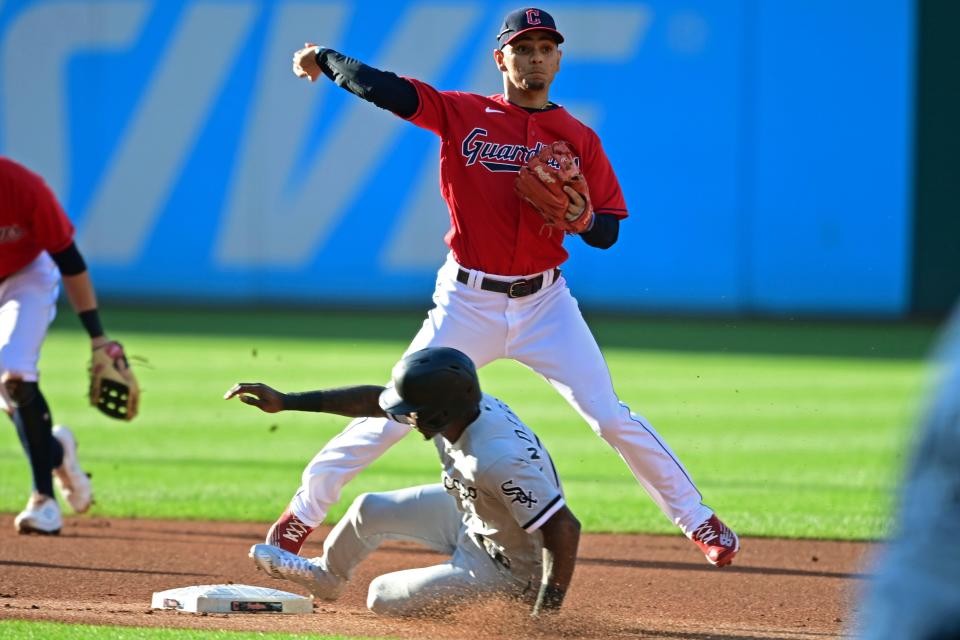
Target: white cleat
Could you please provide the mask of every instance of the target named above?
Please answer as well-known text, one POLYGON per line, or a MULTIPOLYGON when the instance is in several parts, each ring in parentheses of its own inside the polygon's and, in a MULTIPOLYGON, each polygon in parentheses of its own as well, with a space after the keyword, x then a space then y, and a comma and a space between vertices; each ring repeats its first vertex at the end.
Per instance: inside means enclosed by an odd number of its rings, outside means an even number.
POLYGON ((62 527, 62 518, 59 505, 54 498, 34 492, 28 502, 24 510, 17 515, 13 523, 18 533, 23 534, 58 535, 62 527))
POLYGON ((64 498, 76 513, 84 513, 89 509, 93 501, 92 488, 90 478, 80 467, 77 456, 77 442, 72 432, 67 426, 58 425, 53 428, 52 435, 61 443, 63 450, 63 460, 61 465, 54 470, 54 476, 64 498))
POLYGON ((322 600, 333 601, 340 597, 346 582, 326 570, 322 557, 306 559, 275 546, 267 544, 256 544, 251 547, 249 554, 258 568, 264 571, 273 578, 289 580, 309 590, 314 597, 322 600))

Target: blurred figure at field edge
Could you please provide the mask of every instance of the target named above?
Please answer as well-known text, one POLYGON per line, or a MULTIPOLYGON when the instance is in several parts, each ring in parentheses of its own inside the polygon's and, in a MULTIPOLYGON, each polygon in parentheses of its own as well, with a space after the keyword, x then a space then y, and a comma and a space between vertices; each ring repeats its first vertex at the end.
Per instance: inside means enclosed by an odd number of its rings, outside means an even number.
POLYGON ((860 638, 867 640, 960 640, 960 546, 952 544, 952 534, 960 529, 960 304, 945 331, 934 361, 935 384, 918 426, 916 446, 901 488, 896 526, 891 541, 881 548, 876 576, 867 586, 859 614, 860 638))

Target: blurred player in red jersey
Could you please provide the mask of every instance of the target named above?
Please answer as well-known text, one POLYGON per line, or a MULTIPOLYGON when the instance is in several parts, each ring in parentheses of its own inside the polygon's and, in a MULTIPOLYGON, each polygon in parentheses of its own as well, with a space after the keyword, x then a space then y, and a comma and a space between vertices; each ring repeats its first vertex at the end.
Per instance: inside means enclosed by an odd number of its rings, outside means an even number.
MULTIPOLYGON (((519 168, 546 145, 564 140, 573 148, 589 189, 592 209, 569 192, 571 214, 591 216, 579 238, 589 245, 605 250, 617 241, 620 221, 627 217, 627 206, 614 172, 596 133, 549 98, 549 88, 560 68, 562 36, 550 14, 537 8, 522 8, 507 15, 498 33, 493 59, 503 78, 504 93, 490 96, 438 90, 421 81, 378 70, 328 48, 308 44, 293 54, 293 73, 314 82, 323 74, 342 88, 441 137, 440 190, 448 206, 452 224, 445 238, 451 252, 438 273, 433 308, 406 353, 434 346, 452 347, 466 353, 480 367, 499 358, 513 358, 543 375, 601 437, 616 450, 667 517, 695 542, 712 565, 728 565, 740 549, 738 537, 708 507, 683 466, 646 419, 632 412, 615 394, 605 360, 558 268, 567 259, 563 233, 545 232, 543 217, 513 191, 519 168)), ((383 418, 355 420, 316 455, 303 472, 302 486, 268 534, 267 541, 295 553, 339 497, 342 486, 410 430, 409 426, 383 418)))
POLYGON ((54 496, 53 483, 55 478, 64 497, 75 512, 84 513, 92 503, 91 482, 78 463, 76 442, 70 430, 63 425, 53 426, 50 410, 38 385, 40 348, 55 314, 61 278, 69 300, 88 333, 94 350, 109 344, 99 318, 95 293, 83 259, 73 240, 74 228, 55 197, 40 176, 8 158, 0 157, 0 383, 0 403, 13 420, 32 470, 33 490, 26 507, 14 520, 19 533, 58 534, 62 525, 61 510, 54 496))

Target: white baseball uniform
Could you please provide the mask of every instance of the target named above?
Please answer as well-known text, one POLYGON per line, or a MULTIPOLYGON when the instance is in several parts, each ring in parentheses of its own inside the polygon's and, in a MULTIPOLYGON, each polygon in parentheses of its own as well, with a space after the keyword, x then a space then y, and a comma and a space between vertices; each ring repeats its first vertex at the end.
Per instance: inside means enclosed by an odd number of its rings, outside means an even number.
POLYGON ((13 374, 26 382, 37 382, 39 373, 38 364, 42 345, 49 326, 56 314, 56 303, 59 292, 60 274, 53 261, 44 251, 25 267, 0 281, 0 372, 13 374))
MULTIPOLYGON (((450 213, 451 227, 444 239, 452 251, 438 273, 433 308, 406 353, 432 346, 453 347, 465 353, 480 367, 501 357, 517 360, 544 376, 621 457, 668 518, 693 538, 700 529, 715 538, 712 527, 722 527, 732 557, 737 537, 720 522, 708 522, 713 514, 683 466, 646 419, 634 413, 616 396, 604 358, 558 268, 566 259, 565 234, 545 227, 542 215, 513 191, 517 173, 530 157, 554 142, 564 141, 577 153, 577 161, 589 186, 596 229, 613 229, 605 247, 615 242, 619 222, 629 214, 622 190, 597 134, 560 106, 549 102, 541 110, 513 105, 504 95, 483 96, 467 92, 440 91, 423 82, 372 69, 327 48, 317 48, 316 58, 323 71, 346 89, 441 137, 440 190, 450 213)), ((301 489, 291 501, 290 512, 309 527, 318 525, 339 496, 342 486, 407 433, 410 427, 385 420, 355 421, 325 446, 305 468, 301 489)), ((594 229, 580 235, 587 242, 594 229)))
MULTIPOLYGON (((544 376, 599 434, 620 454, 640 482, 670 519, 686 533, 713 514, 680 462, 646 419, 632 412, 615 394, 607 365, 562 276, 554 282, 554 270, 526 277, 544 277, 542 289, 532 295, 516 298, 479 288, 483 278, 516 281, 516 276, 505 277, 463 269, 450 256, 438 274, 434 299, 435 304, 406 353, 433 346, 453 347, 467 354, 479 368, 498 358, 513 358, 544 376), (468 274, 466 285, 457 279, 462 270, 468 274)), ((321 523, 331 505, 338 500, 342 486, 410 431, 410 426, 384 419, 358 419, 329 441, 304 469, 301 488, 291 502, 291 510, 303 522, 313 527, 321 523)))
POLYGON ((538 529, 565 505, 562 488, 551 458, 534 433, 508 407, 494 397, 484 394, 480 415, 453 444, 440 436, 434 438, 443 468, 441 484, 420 486, 391 492, 364 494, 358 498, 326 539, 320 565, 327 573, 346 581, 352 576, 355 567, 385 540, 415 541, 451 557, 442 564, 381 575, 370 584, 367 607, 380 614, 407 615, 476 597, 498 594, 519 597, 526 593, 534 597, 541 581, 542 535, 538 529))

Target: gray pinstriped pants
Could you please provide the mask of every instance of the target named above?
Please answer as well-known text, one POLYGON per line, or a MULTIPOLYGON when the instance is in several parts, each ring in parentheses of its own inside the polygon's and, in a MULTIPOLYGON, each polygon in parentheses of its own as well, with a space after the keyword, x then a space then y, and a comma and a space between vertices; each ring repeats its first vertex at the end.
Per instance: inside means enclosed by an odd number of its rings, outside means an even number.
POLYGON ((494 561, 467 531, 455 501, 439 484, 406 488, 388 492, 364 494, 358 497, 324 542, 324 558, 326 570, 347 581, 358 564, 386 540, 414 541, 449 557, 445 562, 431 566, 394 572, 379 576, 370 583, 367 601, 368 608, 378 614, 401 616, 454 608, 460 602, 493 595, 520 596, 528 586, 530 579, 516 576, 500 564, 494 561))

